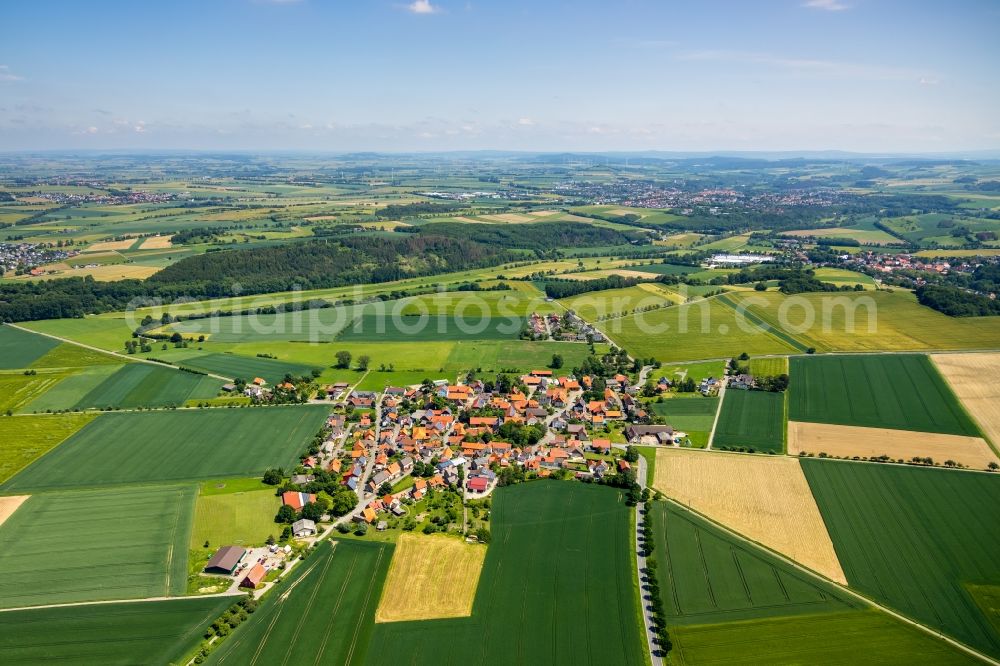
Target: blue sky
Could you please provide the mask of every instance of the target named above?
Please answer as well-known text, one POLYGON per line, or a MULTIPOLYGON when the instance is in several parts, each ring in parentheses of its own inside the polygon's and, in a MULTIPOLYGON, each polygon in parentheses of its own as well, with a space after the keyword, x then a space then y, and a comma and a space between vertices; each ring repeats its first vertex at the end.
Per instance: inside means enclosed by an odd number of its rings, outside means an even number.
POLYGON ((621 1, 349 0, 221 0, 138 2, 32 0, 5 4, 0 13, 0 150, 73 148, 288 149, 406 151, 480 149, 557 150, 765 150, 944 151, 1000 148, 1000 2, 895 0, 621 1))

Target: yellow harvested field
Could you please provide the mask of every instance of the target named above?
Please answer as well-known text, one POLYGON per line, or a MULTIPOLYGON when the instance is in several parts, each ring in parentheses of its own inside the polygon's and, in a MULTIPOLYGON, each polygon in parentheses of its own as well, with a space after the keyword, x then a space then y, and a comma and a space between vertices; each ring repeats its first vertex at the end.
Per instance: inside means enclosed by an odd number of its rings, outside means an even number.
POLYGON ((876 428, 788 421, 788 450, 790 455, 825 453, 829 456, 871 458, 885 455, 895 460, 909 460, 914 456, 931 458, 939 464, 949 459, 972 469, 986 469, 991 462, 1000 462, 986 441, 977 437, 876 428))
POLYGON ((528 213, 528 215, 536 217, 544 217, 557 214, 561 211, 555 210, 544 210, 542 211, 533 211, 528 213))
POLYGON ((494 221, 516 223, 520 223, 533 221, 533 218, 529 215, 513 213, 505 213, 503 214, 494 214, 481 216, 482 218, 494 221))
POLYGON ((968 411, 994 446, 1000 447, 1000 388, 995 381, 1000 371, 1000 353, 962 353, 960 354, 935 354, 931 356, 933 361, 968 411))
POLYGON ((456 221, 468 223, 478 224, 482 224, 485 222, 482 220, 478 220, 463 216, 454 216, 449 219, 456 221))
POLYGON ((25 495, 19 496, 6 496, 0 497, 0 526, 31 496, 25 495))
POLYGON ((114 241, 108 241, 93 243, 87 248, 87 252, 115 251, 128 249, 135 243, 135 239, 124 239, 126 240, 114 241))
POLYGON ((482 567, 487 550, 486 546, 468 544, 458 539, 441 535, 433 536, 404 533, 399 538, 375 618, 375 622, 393 622, 470 616, 482 567))
POLYGON ((139 248, 143 250, 158 249, 166 249, 172 247, 172 235, 168 235, 166 236, 155 236, 147 238, 139 248))
POLYGON ((654 487, 669 497, 721 524, 841 584, 847 582, 821 515, 797 459, 785 457, 775 457, 662 448, 657 451, 654 487))
POLYGON ((90 268, 78 268, 55 273, 51 276, 66 277, 92 276, 96 281, 115 281, 125 279, 143 279, 155 273, 160 269, 156 267, 133 264, 118 264, 114 265, 97 266, 90 268))

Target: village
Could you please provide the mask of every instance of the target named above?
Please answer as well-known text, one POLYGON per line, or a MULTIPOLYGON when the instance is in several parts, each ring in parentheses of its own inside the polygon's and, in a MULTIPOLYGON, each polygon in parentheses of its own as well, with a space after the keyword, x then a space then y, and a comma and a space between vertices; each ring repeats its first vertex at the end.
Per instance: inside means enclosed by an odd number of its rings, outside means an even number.
MULTIPOLYGON (((673 427, 648 409, 651 397, 664 395, 678 388, 663 375, 655 381, 647 378, 652 368, 648 366, 631 375, 615 372, 605 376, 561 374, 552 369, 538 369, 514 378, 499 374, 493 382, 468 376, 455 384, 441 378, 410 386, 388 386, 381 392, 354 390, 345 381, 323 386, 320 390, 332 407, 322 431, 294 471, 268 470, 263 481, 275 486, 282 505, 275 520, 283 531, 280 539, 253 548, 228 544, 217 549, 203 570, 204 577, 225 576, 231 589, 246 588, 260 595, 297 554, 335 531, 343 538, 390 540, 402 532, 449 533, 471 542, 489 542, 490 495, 497 487, 544 478, 600 483, 626 488, 635 487, 640 456, 638 447, 689 446, 688 434, 673 427)), ((753 376, 743 374, 699 379, 690 390, 704 396, 716 396, 727 384, 736 390, 757 388, 753 376)), ((244 388, 248 395, 267 395, 267 384, 258 377, 244 388)))

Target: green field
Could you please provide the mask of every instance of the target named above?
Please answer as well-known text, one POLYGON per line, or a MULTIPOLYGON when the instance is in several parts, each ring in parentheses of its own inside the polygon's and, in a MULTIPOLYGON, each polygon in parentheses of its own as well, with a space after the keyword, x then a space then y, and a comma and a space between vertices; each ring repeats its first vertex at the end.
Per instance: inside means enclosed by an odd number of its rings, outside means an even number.
POLYGON ((740 327, 735 310, 716 298, 647 312, 601 322, 598 327, 634 356, 655 358, 665 362, 730 357, 746 352, 752 355, 785 354, 796 351, 796 347, 769 333, 752 328, 745 323, 740 327))
POLYGON ((825 267, 815 269, 815 277, 819 280, 840 286, 854 286, 859 284, 868 289, 876 289, 876 284, 874 279, 867 275, 859 272, 836 268, 825 267))
POLYGON ((210 353, 185 358, 178 362, 181 366, 229 378, 239 378, 249 381, 256 377, 261 377, 271 383, 280 382, 287 373, 296 376, 308 376, 314 366, 280 361, 267 358, 252 357, 226 353, 210 353))
POLYGON ((921 355, 894 354, 884 355, 797 357, 791 359, 789 420, 979 436, 979 431, 928 357, 921 355))
POLYGON ((84 368, 70 368, 61 372, 62 379, 43 393, 22 407, 22 412, 37 412, 54 411, 71 409, 80 401, 81 397, 88 394, 124 366, 120 365, 100 364, 84 368))
POLYGON ((492 497, 491 529, 493 537, 487 554, 470 618, 377 624, 369 651, 368 664, 515 664, 536 663, 559 664, 644 663, 642 628, 638 622, 629 541, 632 531, 629 509, 623 504, 619 492, 610 488, 563 482, 540 481, 497 490, 492 497))
POLYGON ((13 493, 24 490, 67 488, 256 475, 269 467, 291 468, 306 445, 323 424, 329 409, 321 405, 234 409, 218 409, 102 414, 63 444, 5 483, 0 488, 13 493))
POLYGON ((784 430, 784 393, 730 389, 726 391, 713 442, 713 447, 745 447, 757 450, 779 453, 783 452, 784 430))
POLYGON ((698 271, 699 267, 676 264, 655 263, 645 265, 628 267, 628 269, 658 275, 678 275, 692 273, 698 271))
POLYGON ((110 364, 120 364, 124 362, 122 358, 89 349, 70 343, 61 343, 31 364, 31 368, 66 368, 89 367, 110 364))
POLYGON ((262 545, 269 535, 279 536, 281 527, 275 524, 274 517, 281 503, 273 488, 246 492, 236 492, 221 494, 200 494, 197 501, 191 539, 191 549, 202 548, 205 542, 210 542, 210 551, 222 545, 262 545))
POLYGON ((0 483, 8 480, 19 471, 79 430, 96 416, 92 414, 62 414, 60 415, 30 415, 0 418, 0 483))
POLYGON ((880 292, 812 293, 789 296, 776 292, 733 292, 725 297, 747 308, 747 317, 758 317, 776 330, 791 336, 801 344, 822 351, 896 351, 1000 348, 1000 317, 976 317, 954 318, 920 305, 913 294, 905 291, 880 292))
POLYGON ((291 341, 304 341, 327 342, 333 340, 338 332, 356 317, 361 306, 336 307, 309 309, 273 314, 262 314, 203 318, 179 322, 160 329, 164 333, 179 332, 186 337, 205 335, 214 342, 291 341))
POLYGON ((787 357, 768 357, 766 358, 751 358, 749 364, 750 374, 756 377, 775 376, 789 373, 789 361, 787 357))
POLYGON ((668 624, 673 625, 708 624, 788 615, 846 611, 860 607, 860 603, 837 590, 835 586, 799 570, 756 546, 736 539, 694 514, 671 503, 657 502, 652 505, 657 571, 668 624))
POLYGON ((0 325, 0 370, 6 369, 25 368, 60 344, 57 340, 23 331, 6 325, 0 325))
POLYGON ((129 363, 82 396, 72 407, 79 409, 114 407, 126 408, 180 406, 188 399, 211 398, 217 396, 223 381, 201 375, 146 363, 129 363))
POLYGON ((48 493, 32 496, 0 528, 0 605, 7 608, 84 601, 154 597, 183 593, 186 586, 186 556, 194 503, 195 488, 178 486, 48 493))
POLYGON ((1000 584, 1000 532, 997 528, 997 508, 1000 504, 1000 479, 987 474, 818 460, 802 460, 802 467, 824 519, 849 584, 873 598, 994 657, 1000 656, 1000 631, 980 609, 967 586, 1000 584))
POLYGON ((706 444, 717 412, 719 401, 718 397, 705 397, 693 393, 691 397, 673 397, 660 402, 655 401, 648 403, 648 408, 652 413, 665 418, 667 423, 677 430, 687 432, 693 445, 702 446, 706 444))
POLYGON ((212 653, 206 663, 248 666, 271 664, 359 664, 364 662, 373 626, 374 616, 394 548, 389 544, 351 540, 335 540, 322 542, 317 551, 298 565, 276 594, 270 595, 261 607, 212 653))
POLYGON ((525 324, 524 318, 517 316, 484 317, 480 311, 473 309, 463 316, 444 315, 384 317, 379 315, 364 314, 356 318, 353 323, 343 328, 336 339, 343 342, 377 340, 389 342, 463 340, 500 340, 516 338, 525 324))
POLYGON ((817 616, 800 615, 727 623, 676 627, 669 630, 674 649, 669 653, 674 663, 694 666, 702 664, 724 665, 763 664, 786 665, 821 664, 833 666, 864 663, 935 666, 941 664, 977 664, 981 662, 918 629, 895 620, 886 614, 872 610, 822 614, 817 616))
POLYGON ((24 406, 39 398, 61 381, 66 375, 60 371, 44 371, 36 375, 26 375, 21 372, 0 372, 0 414, 4 414, 9 411, 14 412, 20 411, 24 406))
POLYGON ((83 666, 93 664, 126 666, 132 664, 166 665, 178 662, 190 648, 198 643, 205 628, 212 622, 232 603, 232 598, 206 598, 178 599, 137 603, 120 603, 72 607, 34 609, 5 612, 0 627, 0 662, 10 666, 50 663, 83 666))

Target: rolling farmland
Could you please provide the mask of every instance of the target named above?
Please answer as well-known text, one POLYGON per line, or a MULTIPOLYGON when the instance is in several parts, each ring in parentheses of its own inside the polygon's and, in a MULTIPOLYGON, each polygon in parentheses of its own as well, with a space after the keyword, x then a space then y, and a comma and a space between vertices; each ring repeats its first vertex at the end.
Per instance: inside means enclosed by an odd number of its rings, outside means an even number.
POLYGON ((744 447, 758 451, 781 453, 783 449, 785 393, 731 389, 726 391, 712 446, 744 447))
POLYGON ((210 398, 217 396, 223 381, 206 376, 145 363, 131 363, 124 366, 85 394, 72 407, 78 409, 113 407, 125 408, 179 406, 189 399, 210 398))
POLYGON ((0 581, 0 606, 7 608, 71 602, 152 597, 183 593, 186 585, 186 554, 194 502, 194 489, 190 487, 143 487, 124 489, 41 494, 33 496, 0 527, 0 567, 5 572, 0 581))
POLYGON ((314 366, 281 361, 265 358, 251 357, 228 353, 209 353, 185 358, 177 362, 181 367, 185 367, 230 378, 241 378, 249 382, 256 377, 262 377, 270 383, 278 383, 287 373, 296 376, 308 376, 314 366))
POLYGON ((500 340, 516 338, 525 323, 521 316, 497 317, 485 317, 474 308, 462 318, 452 315, 436 315, 423 317, 416 315, 383 318, 376 315, 364 314, 342 329, 336 339, 342 342, 367 341, 373 338, 387 342, 409 342, 482 339, 487 340, 500 340))
POLYGON ((800 342, 821 351, 908 351, 970 349, 996 349, 1000 344, 1000 317, 953 318, 918 304, 914 295, 905 291, 887 292, 874 292, 825 294, 809 293, 790 296, 775 292, 730 293, 725 297, 745 306, 747 318, 757 317, 772 327, 791 335, 800 342))
POLYGON ((865 355, 861 356, 795 357, 791 362, 790 406, 789 420, 874 427, 974 436, 980 433, 946 383, 925 355, 865 355))
POLYGON ((43 336, 34 334, 8 326, 0 325, 0 370, 28 367, 31 363, 41 358, 60 343, 56 340, 43 336))
POLYGON ((749 663, 762 664, 826 664, 833 666, 859 662, 914 665, 965 664, 971 666, 981 662, 915 628, 896 620, 884 613, 873 610, 825 614, 814 616, 800 615, 727 623, 675 627, 670 633, 674 646, 671 656, 677 663, 694 666, 699 664, 740 665, 749 663))
POLYGON ((737 356, 744 351, 752 355, 792 353, 797 350, 794 346, 768 333, 754 329, 743 330, 738 324, 736 311, 716 298, 696 302, 599 322, 599 328, 635 356, 655 358, 663 362, 737 356))
POLYGON ((988 474, 832 461, 802 460, 802 465, 850 585, 891 607, 995 657, 1000 656, 1000 629, 989 621, 965 586, 972 584, 1000 585, 1000 540, 996 508, 1000 503, 1000 479, 988 474))
POLYGON ((394 547, 388 544, 343 540, 323 542, 312 556, 300 564, 284 583, 280 594, 274 594, 209 657, 206 663, 247 666, 285 663, 364 664, 375 611, 394 547))
POLYGON ((229 606, 231 598, 219 597, 107 604, 92 606, 35 609, 5 612, 0 623, 0 662, 12 666, 43 663, 127 665, 140 663, 161 666, 178 663, 186 651, 200 639, 205 628, 229 606))
POLYGON ((6 491, 65 488, 151 482, 188 480, 253 475, 273 466, 291 467, 307 443, 323 424, 328 410, 326 406, 291 406, 267 408, 194 410, 103 414, 59 447, 1 486, 6 491))
POLYGON ((833 585, 812 577, 765 551, 735 538, 694 514, 670 503, 658 502, 653 504, 656 548, 654 554, 658 564, 658 575, 668 623, 672 625, 707 624, 785 615, 843 611, 859 607, 860 603, 837 590, 833 585))
POLYGON ((629 511, 614 489, 559 482, 541 482, 499 489, 493 496, 492 535, 470 618, 377 624, 368 656, 368 664, 419 663, 517 664, 526 662, 565 664, 592 663, 643 663, 643 631, 635 619, 637 605, 631 571, 629 540, 631 533, 629 511))
POLYGON ((847 583, 829 535, 798 461, 787 457, 753 456, 660 448, 657 452, 654 486, 670 498, 747 537, 792 559, 837 582, 847 583))

